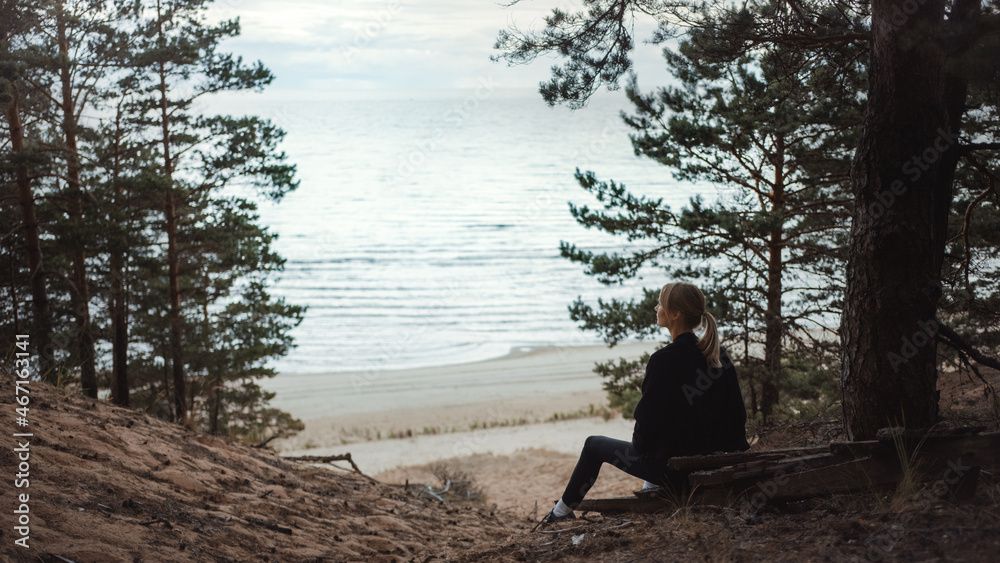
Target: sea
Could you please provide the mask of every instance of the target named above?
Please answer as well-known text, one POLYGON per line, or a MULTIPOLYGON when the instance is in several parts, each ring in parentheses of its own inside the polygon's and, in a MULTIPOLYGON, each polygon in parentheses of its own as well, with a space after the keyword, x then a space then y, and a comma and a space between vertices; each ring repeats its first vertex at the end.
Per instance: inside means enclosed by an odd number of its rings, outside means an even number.
POLYGON ((620 285, 605 285, 585 273, 583 266, 560 256, 560 240, 597 253, 637 248, 637 244, 579 225, 570 213, 569 204, 601 206, 574 178, 574 170, 593 171, 600 180, 618 182, 637 195, 661 199, 676 210, 697 193, 714 200, 715 189, 676 181, 667 167, 635 154, 620 112, 632 107, 622 91, 598 93, 581 110, 547 105, 535 89, 499 89, 485 83, 473 89, 240 94, 215 99, 208 106, 222 113, 256 115, 270 120, 287 132, 280 148, 297 168, 298 188, 275 203, 257 195, 261 223, 278 235, 274 249, 287 260, 283 274, 272 283, 271 295, 308 307, 303 322, 292 331, 296 346, 285 356, 269 362, 279 373, 309 373, 422 367, 483 360, 534 347, 602 344, 598 334, 581 330, 569 315, 568 306, 578 298, 588 301, 640 298, 642 287, 657 288, 667 281, 654 271, 620 285))

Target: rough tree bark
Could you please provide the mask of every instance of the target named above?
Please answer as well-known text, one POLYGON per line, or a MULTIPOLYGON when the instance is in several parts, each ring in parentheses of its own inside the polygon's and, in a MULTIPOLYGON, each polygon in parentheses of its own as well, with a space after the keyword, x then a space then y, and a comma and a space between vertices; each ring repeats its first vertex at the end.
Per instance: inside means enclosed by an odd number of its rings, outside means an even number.
POLYGON ((168 247, 167 255, 168 265, 170 344, 176 418, 177 422, 184 423, 186 416, 186 390, 183 351, 183 333, 180 300, 179 277, 179 255, 177 245, 177 220, 175 196, 172 179, 172 160, 170 154, 169 127, 165 82, 163 80, 161 64, 161 102, 164 156, 164 167, 166 183, 164 209, 168 247))
MULTIPOLYGON (((22 217, 22 226, 30 275, 29 281, 32 295, 32 306, 34 318, 32 339, 36 348, 42 380, 54 382, 54 353, 51 339, 52 321, 44 271, 39 229, 33 192, 27 168, 23 162, 16 165, 15 179, 18 189, 18 194, 22 217)), ((17 157, 23 155, 24 131, 20 113, 18 86, 12 84, 12 100, 7 107, 6 116, 10 129, 11 153, 17 157)))
MULTIPOLYGON (((165 63, 161 61, 158 66, 164 171, 165 185, 164 204, 165 226, 168 242, 167 260, 168 264, 170 350, 173 378, 175 413, 176 422, 184 424, 186 420, 186 381, 183 354, 183 320, 181 315, 179 277, 179 254, 177 246, 178 233, 175 191, 173 181, 173 163, 171 154, 169 116, 165 63)), ((163 37, 163 17, 158 1, 157 6, 158 17, 157 30, 159 38, 163 37)))
MULTIPOLYGON (((770 232, 767 249, 768 255, 767 307, 765 311, 765 355, 764 362, 767 375, 761 390, 761 414, 767 419, 779 401, 779 385, 782 373, 782 337, 783 333, 782 320, 782 276, 784 268, 782 257, 784 230, 780 220, 770 232)), ((774 187, 769 199, 771 213, 780 217, 784 215, 785 205, 784 180, 784 138, 778 135, 775 142, 774 187)))
MULTIPOLYGON (((128 244, 117 238, 111 244, 109 260, 110 264, 110 282, 109 315, 112 326, 113 389, 112 400, 119 405, 126 406, 130 405, 130 392, 128 380, 128 332, 127 297, 124 276, 125 250, 128 244)), ((112 180, 116 208, 124 205, 124 189, 120 181, 121 161, 121 110, 119 109, 116 119, 114 154, 112 180)))
MULTIPOLYGON (((67 181, 69 196, 68 212, 72 224, 78 228, 83 226, 83 193, 81 187, 81 166, 78 152, 76 110, 74 102, 69 60, 69 49, 63 1, 58 3, 56 13, 57 37, 60 60, 60 79, 62 91, 61 109, 63 114, 63 129, 65 137, 67 166, 67 181)), ((76 330, 75 341, 80 363, 82 392, 92 398, 97 398, 97 388, 94 345, 89 308, 90 301, 84 243, 79 233, 75 233, 71 241, 71 257, 73 264, 73 284, 75 288, 74 312, 76 317, 76 330)))
POLYGON ((945 1, 873 0, 872 5, 872 33, 869 106, 852 169, 855 208, 851 232, 845 301, 841 324, 843 405, 847 432, 852 440, 873 439, 879 427, 901 424, 915 428, 932 426, 938 419, 938 393, 936 389, 936 313, 942 290, 940 275, 947 235, 947 220, 953 194, 952 181, 959 154, 957 138, 967 90, 965 82, 947 72, 943 27, 979 17, 979 0, 957 0, 946 25, 944 18, 945 1))

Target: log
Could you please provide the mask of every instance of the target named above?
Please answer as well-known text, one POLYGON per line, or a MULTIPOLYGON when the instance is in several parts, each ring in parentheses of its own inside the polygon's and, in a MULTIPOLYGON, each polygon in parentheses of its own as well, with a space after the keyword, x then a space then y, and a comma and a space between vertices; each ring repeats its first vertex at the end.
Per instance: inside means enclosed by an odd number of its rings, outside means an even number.
MULTIPOLYGON (((700 494, 718 501, 720 496, 731 499, 761 493, 770 501, 788 501, 839 493, 862 492, 894 486, 902 479, 904 473, 899 454, 893 449, 876 454, 849 460, 832 453, 825 457, 821 455, 786 460, 780 464, 757 472, 728 468, 722 470, 694 473, 688 478, 692 485, 701 488, 700 494), (809 467, 802 471, 792 471, 798 460, 809 467)), ((912 462, 910 469, 918 481, 936 484, 941 481, 948 485, 948 496, 954 499, 969 498, 974 492, 980 467, 992 467, 1000 465, 1000 431, 970 436, 960 436, 925 442, 912 456, 907 454, 907 460, 912 462)))
POLYGON ((683 456, 673 457, 668 460, 668 468, 673 470, 688 471, 717 468, 739 463, 767 459, 775 459, 816 454, 828 451, 828 446, 824 445, 789 448, 750 452, 739 452, 694 456, 683 456))
POLYGON ((897 483, 902 476, 898 461, 890 458, 874 457, 867 457, 786 475, 774 481, 776 486, 774 494, 769 496, 770 501, 788 501, 840 493, 877 490, 897 483))
POLYGON ((730 505, 741 500, 757 507, 773 502, 783 502, 840 493, 863 492, 893 487, 908 473, 919 483, 928 484, 938 497, 954 500, 970 497, 974 494, 980 468, 1000 467, 1000 432, 981 433, 979 428, 930 432, 899 433, 907 447, 905 452, 898 451, 892 434, 883 435, 883 439, 859 442, 835 442, 826 447, 792 448, 778 451, 671 458, 680 462, 670 468, 703 467, 688 474, 688 494, 660 488, 636 492, 635 497, 584 500, 577 509, 584 511, 615 512, 653 512, 666 508, 692 504, 715 504, 730 505), (788 454, 795 451, 808 453, 798 456, 788 454))
POLYGON ((750 480, 772 479, 777 474, 783 474, 795 471, 801 471, 805 469, 818 468, 843 462, 844 460, 827 452, 813 455, 775 460, 764 460, 713 470, 696 471, 689 475, 688 481, 691 486, 706 486, 718 484, 733 483, 750 480))
POLYGON ((902 437, 909 441, 918 441, 925 438, 946 439, 976 435, 986 430, 986 426, 974 426, 970 427, 947 428, 937 429, 904 429, 900 427, 889 427, 879 429, 876 434, 877 441, 892 443, 897 438, 902 437))
POLYGON ((943 468, 961 463, 965 466, 986 467, 993 467, 1000 466, 1000 432, 990 432, 966 437, 946 439, 929 438, 917 447, 914 456, 918 464, 923 463, 938 468, 943 468))
POLYGON ((617 497, 613 498, 593 499, 583 499, 576 509, 581 512, 594 512, 609 513, 618 512, 649 513, 674 506, 674 502, 668 499, 656 498, 637 499, 636 497, 617 497))
POLYGON ((855 441, 831 442, 829 446, 829 451, 833 455, 847 459, 854 459, 868 457, 875 455, 885 455, 895 450, 888 444, 878 440, 871 440, 869 441, 855 441))

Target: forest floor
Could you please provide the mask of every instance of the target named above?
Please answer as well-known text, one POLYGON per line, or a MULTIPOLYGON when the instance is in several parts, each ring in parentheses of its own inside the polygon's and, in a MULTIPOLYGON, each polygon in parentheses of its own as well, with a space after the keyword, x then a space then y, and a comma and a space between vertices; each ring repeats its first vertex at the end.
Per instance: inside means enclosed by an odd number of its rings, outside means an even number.
MULTIPOLYGON (((32 383, 28 428, 15 427, 14 388, 11 377, 3 377, 0 392, 5 428, 30 432, 29 488, 3 487, 3 505, 9 507, 0 530, 0 560, 15 562, 102 562, 263 561, 268 562, 415 561, 996 561, 1000 548, 1000 480, 984 470, 973 498, 953 503, 934 492, 933 483, 919 483, 907 492, 885 491, 808 500, 763 509, 752 514, 730 507, 696 506, 656 514, 603 516, 592 513, 532 534, 533 518, 549 509, 517 504, 522 487, 543 487, 557 498, 561 481, 576 461, 571 455, 529 450, 509 456, 469 456, 373 477, 284 460, 271 451, 228 443, 143 414, 39 383, 32 383), (29 548, 18 547, 13 512, 21 494, 28 494, 29 548), (438 479, 468 480, 448 491, 453 500, 436 501, 416 479, 423 475, 436 492, 443 488, 438 479)), ((951 373, 940 377, 942 414, 949 425, 979 425, 998 430, 998 418, 981 384, 951 373)), ((756 428, 754 450, 817 444, 844 439, 839 418, 831 414, 756 428)), ((607 467, 589 497, 625 494, 638 483, 607 467)), ((13 442, 0 453, 0 466, 12 484, 20 464, 13 442)), ((987 375, 994 388, 1000 387, 1000 373, 987 375)))

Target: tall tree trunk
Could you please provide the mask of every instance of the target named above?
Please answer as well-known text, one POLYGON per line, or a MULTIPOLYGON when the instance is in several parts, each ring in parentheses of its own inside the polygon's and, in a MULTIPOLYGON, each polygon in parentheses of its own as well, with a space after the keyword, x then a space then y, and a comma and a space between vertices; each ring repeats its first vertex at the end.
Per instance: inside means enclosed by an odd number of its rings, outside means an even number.
MULTIPOLYGON (((783 228, 780 222, 770 231, 768 246, 767 307, 765 313, 765 354, 764 365, 766 376, 762 385, 761 402, 761 412, 765 420, 771 415, 779 400, 779 386, 782 375, 781 359, 782 355, 782 274, 784 265, 782 260, 783 240, 783 228)), ((770 212, 776 217, 784 214, 784 138, 778 135, 776 142, 774 188, 770 198, 770 212)))
POLYGON ((89 309, 90 300, 86 267, 86 257, 82 233, 84 227, 83 216, 83 198, 80 175, 81 169, 77 141, 77 128, 69 62, 69 50, 63 2, 58 2, 56 15, 57 21, 57 37, 60 59, 60 76, 62 91, 63 128, 65 137, 67 166, 67 182, 69 190, 69 199, 68 212, 74 228, 74 235, 70 241, 73 266, 73 281, 76 288, 74 309, 76 318, 76 347, 80 362, 82 391, 85 395, 93 398, 97 398, 97 389, 94 344, 89 309))
MULTIPOLYGON (((221 379, 222 367, 217 359, 219 354, 212 351, 210 318, 208 308, 208 301, 206 298, 202 305, 203 321, 205 339, 206 357, 216 359, 211 361, 207 371, 206 378, 208 385, 208 391, 211 399, 209 417, 209 432, 213 435, 218 435, 218 423, 220 400, 221 379)), ((206 273, 205 285, 206 293, 211 285, 206 273)))
POLYGON ((214 369, 213 385, 211 387, 212 401, 210 416, 210 434, 218 436, 219 430, 218 426, 221 403, 222 379, 222 366, 216 363, 214 369))
POLYGON ((167 112, 167 88, 165 72, 161 62, 160 67, 160 106, 163 129, 163 168, 167 185, 164 197, 164 216, 166 220, 167 240, 167 264, 170 306, 170 356, 174 371, 174 404, 177 421, 183 424, 187 410, 184 371, 184 340, 181 314, 180 261, 177 250, 177 206, 174 198, 173 167, 170 154, 170 129, 167 112))
MULTIPOLYGON (((172 178, 173 165, 171 153, 167 89, 165 64, 161 61, 159 65, 159 80, 163 155, 164 161, 164 174, 166 182, 164 205, 168 250, 167 254, 168 266, 170 343, 171 362, 173 367, 174 397, 177 422, 183 424, 186 418, 186 391, 183 352, 183 336, 179 281, 179 258, 177 244, 177 220, 175 194, 172 178)), ((163 19, 158 1, 158 35, 162 38, 162 23, 163 19)))
MULTIPOLYGON (((929 427, 938 420, 938 393, 936 389, 936 313, 942 290, 940 275, 947 235, 947 219, 953 195, 952 182, 958 157, 957 138, 965 100, 965 84, 947 75, 941 38, 945 1, 929 0, 921 4, 900 0, 874 0, 872 4, 872 39, 868 109, 851 173, 855 200, 841 329, 842 389, 846 431, 852 440, 871 439, 879 427, 901 424, 914 428, 929 427)), ((957 19, 978 17, 979 0, 959 0, 952 9, 950 26, 957 19)))
MULTIPOLYGON (((17 185, 28 266, 34 319, 32 339, 34 343, 39 361, 40 374, 43 380, 53 383, 56 376, 54 368, 54 352, 51 339, 52 321, 44 273, 39 228, 33 191, 27 169, 23 160, 16 163, 15 180, 17 185)), ((18 87, 12 84, 12 101, 8 104, 6 115, 10 128, 12 155, 20 157, 23 152, 24 132, 20 114, 18 87)))
MULTIPOLYGON (((179 259, 177 245, 177 219, 174 193, 170 171, 169 136, 167 129, 167 114, 165 106, 163 110, 164 127, 164 145, 167 174, 167 186, 165 196, 165 215, 168 244, 167 258, 168 262, 170 349, 173 368, 173 378, 175 399, 176 417, 179 422, 183 422, 186 414, 186 391, 183 352, 183 337, 179 282, 179 259)), ((163 105, 167 105, 164 97, 163 105)))
MULTIPOLYGON (((127 300, 125 291, 124 274, 125 251, 127 244, 116 235, 110 246, 110 282, 109 314, 112 326, 113 390, 113 402, 126 407, 130 404, 130 392, 128 380, 128 333, 127 300)), ((115 200, 115 209, 121 209, 124 205, 124 190, 120 182, 121 141, 121 113, 120 108, 116 118, 114 157, 112 177, 115 200)))
MULTIPOLYGON (((186 390, 183 354, 183 336, 179 282, 179 261, 177 245, 177 219, 174 193, 170 168, 170 158, 168 151, 165 155, 167 174, 167 186, 165 196, 165 215, 168 244, 167 258, 168 262, 170 349, 172 361, 176 416, 178 422, 183 422, 186 414, 186 390)), ((166 121, 166 108, 163 112, 164 126, 164 150, 169 151, 169 138, 166 121)))
POLYGON ((126 406, 130 404, 128 376, 128 332, 127 305, 124 281, 124 251, 119 248, 113 248, 110 257, 111 293, 110 314, 112 326, 112 337, 113 383, 114 387, 113 400, 118 405, 126 406))
MULTIPOLYGON (((170 383, 170 376, 171 368, 169 358, 168 359, 169 354, 168 350, 161 350, 165 361, 164 363, 163 376, 163 392, 165 398, 169 403, 171 386, 170 383)), ((168 409, 169 419, 170 422, 175 422, 175 413, 174 409, 168 409)))
POLYGON ((766 375, 762 384, 761 395, 761 412, 766 421, 779 401, 779 387, 782 375, 782 336, 783 330, 781 317, 782 313, 782 245, 781 241, 783 230, 779 228, 771 231, 768 247, 769 256, 768 271, 767 306, 765 313, 765 324, 764 367, 766 375))
MULTIPOLYGON (((743 362, 749 365, 750 359, 750 308, 747 302, 750 291, 749 284, 750 269, 746 265, 744 257, 744 265, 743 304, 742 343, 743 341, 743 362)), ((751 406, 751 417, 754 417, 759 411, 755 370, 744 374, 748 381, 748 389, 750 394, 751 406)))
POLYGON ((19 313, 19 299, 17 290, 18 286, 14 261, 13 256, 9 261, 10 286, 9 286, 13 319, 14 334, 22 334, 23 330, 19 313))

